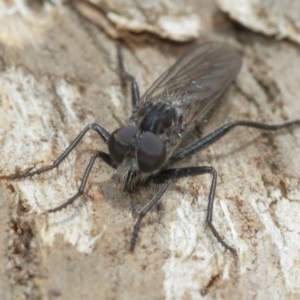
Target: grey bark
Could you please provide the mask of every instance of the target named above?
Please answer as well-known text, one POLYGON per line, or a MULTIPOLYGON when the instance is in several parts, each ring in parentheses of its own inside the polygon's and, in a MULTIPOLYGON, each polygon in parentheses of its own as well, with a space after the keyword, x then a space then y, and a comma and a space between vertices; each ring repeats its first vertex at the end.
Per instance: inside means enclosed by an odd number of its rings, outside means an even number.
MULTIPOLYGON (((65 210, 46 216, 43 212, 58 205, 75 193, 86 165, 93 151, 107 148, 94 132, 89 134, 57 171, 28 179, 12 181, 1 180, 0 223, 0 299, 200 299, 298 299, 300 293, 299 284, 300 272, 299 263, 300 243, 299 239, 300 191, 300 129, 296 128, 273 134, 244 129, 237 129, 204 152, 184 161, 181 165, 213 165, 219 173, 214 215, 215 225, 225 240, 238 250, 238 259, 225 251, 205 225, 206 209, 210 180, 209 176, 181 179, 165 195, 159 210, 153 211, 145 221, 134 254, 128 250, 134 220, 131 210, 131 199, 136 208, 144 205, 155 193, 154 189, 141 188, 130 197, 111 177, 113 171, 102 162, 98 162, 89 181, 85 195, 65 210)), ((51 163, 87 124, 96 121, 111 132, 123 123, 131 112, 129 90, 122 89, 117 70, 116 41, 110 38, 105 30, 82 17, 69 6, 58 6, 48 10, 34 10, 29 6, 30 15, 23 13, 1 16, 0 63, 0 115, 1 175, 51 163)), ((206 128, 206 133, 231 120, 246 119, 276 123, 300 117, 299 46, 285 41, 278 41, 253 34, 235 26, 209 0, 190 4, 194 12, 198 12, 206 39, 227 41, 242 51, 244 59, 243 68, 236 82, 221 101, 222 105, 206 128)), ((143 92, 189 45, 174 44, 143 33, 137 36, 122 32, 124 58, 128 71, 135 75, 143 92)))

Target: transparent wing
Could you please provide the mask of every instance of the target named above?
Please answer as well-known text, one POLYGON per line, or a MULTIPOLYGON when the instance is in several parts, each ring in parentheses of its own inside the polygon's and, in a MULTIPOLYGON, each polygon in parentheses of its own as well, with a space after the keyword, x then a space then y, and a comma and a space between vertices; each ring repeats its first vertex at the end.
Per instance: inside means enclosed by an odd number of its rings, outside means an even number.
POLYGON ((216 101, 238 74, 242 63, 241 55, 234 49, 223 43, 211 42, 205 42, 207 43, 197 44, 188 51, 182 56, 166 71, 159 77, 145 93, 142 97, 138 105, 142 105, 146 101, 164 101, 169 102, 182 111, 185 123, 188 127, 194 123, 200 121, 208 111, 212 108, 216 101))

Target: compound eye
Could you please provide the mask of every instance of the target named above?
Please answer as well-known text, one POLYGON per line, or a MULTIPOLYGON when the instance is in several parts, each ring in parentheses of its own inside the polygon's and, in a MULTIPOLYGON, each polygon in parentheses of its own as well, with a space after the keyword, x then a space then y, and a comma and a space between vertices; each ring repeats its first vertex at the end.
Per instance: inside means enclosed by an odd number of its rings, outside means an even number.
POLYGON ((125 157, 129 149, 132 138, 134 137, 137 131, 138 130, 134 127, 129 126, 127 127, 123 127, 116 130, 112 133, 109 139, 108 144, 109 152, 113 160, 118 163, 121 163, 125 157))
POLYGON ((137 154, 137 159, 139 168, 142 172, 149 173, 158 169, 163 165, 166 159, 166 151, 164 143, 154 134, 151 132, 144 132, 142 136, 137 154))

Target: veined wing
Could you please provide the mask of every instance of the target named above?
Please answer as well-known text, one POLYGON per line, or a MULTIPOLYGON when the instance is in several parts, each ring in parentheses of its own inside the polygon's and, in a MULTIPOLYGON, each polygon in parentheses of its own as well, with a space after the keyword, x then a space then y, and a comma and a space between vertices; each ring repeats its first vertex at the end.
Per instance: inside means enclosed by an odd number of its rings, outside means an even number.
POLYGON ((201 120, 210 109, 212 108, 216 101, 236 77, 241 67, 242 61, 241 56, 238 51, 223 43, 210 42, 197 44, 184 54, 167 70, 159 77, 145 93, 140 100, 140 104, 146 101, 165 101, 170 103, 182 111, 184 123, 188 127, 201 120))

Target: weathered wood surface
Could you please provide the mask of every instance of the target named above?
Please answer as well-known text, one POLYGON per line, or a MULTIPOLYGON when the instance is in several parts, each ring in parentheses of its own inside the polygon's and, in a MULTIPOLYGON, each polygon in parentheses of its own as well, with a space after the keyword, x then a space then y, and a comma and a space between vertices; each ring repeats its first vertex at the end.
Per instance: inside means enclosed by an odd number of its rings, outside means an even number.
MULTIPOLYGON (((93 150, 107 149, 96 134, 91 132, 58 170, 26 180, 12 181, 1 180, 0 221, 0 299, 198 299, 204 296, 208 299, 297 299, 300 295, 300 242, 299 237, 300 229, 300 129, 284 130, 277 134, 268 134, 246 129, 237 129, 229 135, 205 151, 185 161, 182 165, 213 165, 219 173, 214 215, 215 225, 227 242, 236 247, 239 255, 237 259, 223 249, 205 226, 206 207, 210 180, 209 176, 183 179, 174 184, 164 197, 160 209, 150 214, 143 226, 135 253, 129 253, 128 248, 134 219, 131 213, 130 198, 111 177, 113 171, 103 163, 97 163, 88 184, 86 195, 67 209, 46 217, 44 210, 57 206, 74 193, 93 150)), ((116 52, 116 41, 107 36, 101 29, 80 16, 68 6, 50 6, 46 9, 28 7, 0 15, 0 115, 1 175, 34 166, 38 167, 54 160, 84 126, 95 121, 112 131, 130 115, 130 96, 122 87, 117 71, 116 52)), ((241 50, 244 57, 243 68, 235 84, 230 88, 222 106, 205 130, 211 130, 230 120, 249 119, 275 123, 300 117, 300 47, 287 41, 278 41, 253 34, 232 24, 209 0, 190 4, 201 20, 203 39, 228 41, 241 50)), ((125 40, 124 55, 127 68, 135 75, 143 92, 189 45, 174 44, 146 34, 136 35, 122 34, 125 40)), ((144 188, 133 195, 133 203, 138 206, 149 200, 156 191, 144 188)))

